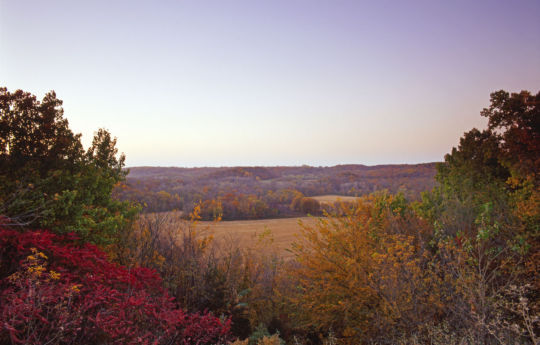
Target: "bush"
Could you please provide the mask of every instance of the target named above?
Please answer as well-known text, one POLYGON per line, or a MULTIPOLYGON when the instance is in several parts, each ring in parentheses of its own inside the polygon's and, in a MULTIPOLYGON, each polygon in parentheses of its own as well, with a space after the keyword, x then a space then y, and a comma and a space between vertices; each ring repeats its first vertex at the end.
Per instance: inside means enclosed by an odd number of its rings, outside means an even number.
POLYGON ((208 313, 189 314, 178 308, 171 297, 163 289, 161 279, 154 271, 143 268, 127 269, 109 262, 102 251, 90 244, 77 245, 75 235, 57 235, 47 231, 32 231, 24 233, 2 229, 0 235, 0 344, 65 344, 69 343, 90 344, 225 344, 230 338, 230 320, 221 320, 208 313))

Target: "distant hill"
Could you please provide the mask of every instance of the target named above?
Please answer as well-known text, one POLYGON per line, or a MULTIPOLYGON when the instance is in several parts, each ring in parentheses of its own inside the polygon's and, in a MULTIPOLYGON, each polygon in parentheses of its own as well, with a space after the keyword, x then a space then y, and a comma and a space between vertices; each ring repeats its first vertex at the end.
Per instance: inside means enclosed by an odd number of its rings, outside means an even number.
POLYGON ((269 217, 278 217, 299 215, 291 211, 289 206, 294 197, 305 196, 334 195, 345 196, 360 196, 380 190, 387 190, 392 193, 402 192, 410 199, 417 199, 421 192, 433 188, 435 184, 436 163, 419 164, 381 165, 374 166, 356 165, 340 165, 329 167, 295 166, 255 167, 212 167, 190 168, 168 167, 130 167, 126 184, 114 190, 118 199, 137 201, 144 205, 147 211, 165 211, 176 209, 190 212, 198 201, 207 202, 210 206, 210 200, 214 200, 212 212, 221 212, 226 219, 253 219, 269 217))

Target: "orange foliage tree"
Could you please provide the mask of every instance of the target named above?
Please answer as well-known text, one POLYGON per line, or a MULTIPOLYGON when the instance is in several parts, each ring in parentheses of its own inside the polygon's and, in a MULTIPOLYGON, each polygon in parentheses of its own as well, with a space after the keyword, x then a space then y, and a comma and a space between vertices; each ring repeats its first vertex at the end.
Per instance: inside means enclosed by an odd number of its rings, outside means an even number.
POLYGON ((429 228, 414 216, 404 199, 383 194, 360 201, 352 207, 348 208, 342 216, 331 216, 319 220, 317 227, 304 226, 301 238, 292 246, 298 262, 290 271, 296 282, 296 289, 289 301, 296 317, 303 326, 323 331, 333 330, 344 344, 357 344, 378 338, 390 339, 395 335, 410 332, 422 323, 430 322, 442 307, 438 286, 438 281, 429 262, 427 248, 422 240, 422 233, 429 233, 429 228))

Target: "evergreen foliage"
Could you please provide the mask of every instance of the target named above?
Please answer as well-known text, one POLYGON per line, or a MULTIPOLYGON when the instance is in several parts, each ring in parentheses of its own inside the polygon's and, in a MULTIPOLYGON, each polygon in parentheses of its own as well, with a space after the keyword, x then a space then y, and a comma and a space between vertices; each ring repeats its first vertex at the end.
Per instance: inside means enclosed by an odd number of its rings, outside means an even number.
POLYGON ((62 101, 56 98, 55 92, 50 92, 39 102, 34 95, 20 90, 11 93, 5 88, 0 88, 0 210, 4 217, 4 226, 14 225, 47 228, 59 233, 77 232, 82 239, 101 244, 107 244, 113 242, 118 231, 132 220, 138 210, 127 203, 113 200, 110 196, 115 185, 125 179, 126 173, 123 169, 125 157, 117 154, 116 141, 106 130, 101 129, 96 133, 90 148, 85 152, 82 146, 79 134, 74 134, 70 129, 67 121, 63 116, 62 101))

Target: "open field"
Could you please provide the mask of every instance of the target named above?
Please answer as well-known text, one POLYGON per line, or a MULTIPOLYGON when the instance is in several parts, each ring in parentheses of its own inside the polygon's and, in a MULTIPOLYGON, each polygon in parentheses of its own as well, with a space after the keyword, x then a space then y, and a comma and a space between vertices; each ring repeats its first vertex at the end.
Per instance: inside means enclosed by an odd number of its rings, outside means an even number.
POLYGON ((329 204, 331 205, 338 201, 347 202, 354 202, 359 198, 351 196, 331 195, 321 195, 319 196, 313 196, 312 198, 316 200, 321 204, 329 204))
POLYGON ((296 240, 295 236, 301 229, 299 221, 309 225, 317 223, 317 218, 309 217, 300 217, 296 218, 269 219, 257 220, 223 221, 217 223, 213 222, 200 222, 198 227, 207 228, 214 234, 216 241, 233 241, 242 246, 246 246, 250 247, 256 244, 260 235, 270 230, 273 240, 272 244, 278 251, 281 257, 286 258, 292 257, 292 254, 286 250, 296 240))

